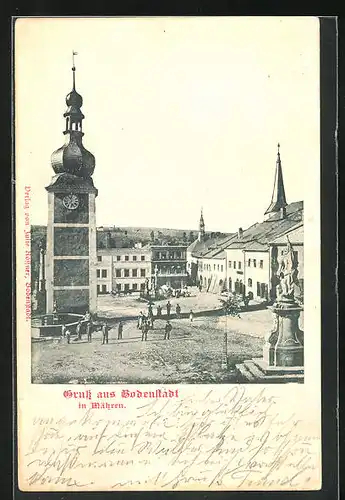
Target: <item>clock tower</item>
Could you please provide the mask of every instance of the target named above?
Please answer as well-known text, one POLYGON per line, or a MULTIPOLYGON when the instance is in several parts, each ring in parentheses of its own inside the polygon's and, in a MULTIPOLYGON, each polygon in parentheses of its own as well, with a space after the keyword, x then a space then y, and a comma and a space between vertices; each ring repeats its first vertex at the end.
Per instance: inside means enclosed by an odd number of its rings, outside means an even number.
POLYGON ((66 98, 67 109, 64 114, 65 122, 65 144, 54 152, 51 157, 51 164, 55 174, 46 189, 48 193, 48 212, 46 262, 46 312, 96 312, 97 302, 96 273, 96 233, 95 200, 98 193, 93 183, 92 177, 95 166, 95 157, 84 148, 82 140, 84 134, 82 130, 82 123, 84 116, 81 110, 83 102, 82 96, 76 91, 74 56, 73 52, 73 88, 66 98))

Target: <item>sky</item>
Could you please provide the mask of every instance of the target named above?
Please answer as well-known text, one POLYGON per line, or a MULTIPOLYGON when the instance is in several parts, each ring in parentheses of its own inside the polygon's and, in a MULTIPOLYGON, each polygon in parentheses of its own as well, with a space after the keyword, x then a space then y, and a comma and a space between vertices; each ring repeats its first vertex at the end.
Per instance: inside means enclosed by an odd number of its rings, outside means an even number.
POLYGON ((320 152, 319 148, 319 20, 312 17, 214 17, 177 17, 169 18, 34 18, 17 20, 15 30, 16 176, 31 186, 31 224, 47 224, 47 193, 45 189, 54 174, 50 164, 51 153, 63 144, 65 98, 72 88, 72 50, 76 51, 76 88, 83 97, 83 145, 96 156, 96 166, 93 180, 99 192, 96 203, 97 225, 166 227, 197 229, 202 206, 207 230, 230 232, 262 220, 272 196, 277 147, 279 141, 287 202, 304 200, 310 176, 319 175, 320 152))

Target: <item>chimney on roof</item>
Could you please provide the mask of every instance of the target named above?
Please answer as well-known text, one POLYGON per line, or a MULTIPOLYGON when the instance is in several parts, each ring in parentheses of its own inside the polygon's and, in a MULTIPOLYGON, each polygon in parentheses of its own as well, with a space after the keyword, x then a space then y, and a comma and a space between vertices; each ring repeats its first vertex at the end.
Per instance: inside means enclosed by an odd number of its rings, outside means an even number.
POLYGON ((286 218, 286 207, 281 207, 280 210, 280 219, 282 220, 286 218))
POLYGON ((111 235, 110 231, 107 231, 105 238, 105 246, 107 249, 111 248, 111 235))
POLYGON ((241 239, 243 236, 243 230, 241 226, 238 230, 238 239, 241 239))

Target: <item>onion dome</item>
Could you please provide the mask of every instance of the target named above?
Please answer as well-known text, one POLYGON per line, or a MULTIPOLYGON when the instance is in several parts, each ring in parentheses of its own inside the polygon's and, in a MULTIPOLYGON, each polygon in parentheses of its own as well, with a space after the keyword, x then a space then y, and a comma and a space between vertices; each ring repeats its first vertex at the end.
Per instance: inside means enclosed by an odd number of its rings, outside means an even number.
POLYGON ((95 156, 91 153, 83 146, 80 133, 73 131, 67 136, 65 145, 56 150, 51 156, 51 162, 53 169, 56 174, 63 173, 67 173, 81 177, 87 178, 92 176, 95 168, 95 156))
POLYGON ((66 103, 68 107, 72 107, 81 108, 83 103, 83 100, 81 95, 73 88, 73 89, 66 97, 66 103))
POLYGON ((53 169, 56 174, 66 173, 80 177, 87 178, 92 177, 95 166, 95 156, 85 148, 82 142, 82 138, 84 134, 82 131, 82 120, 85 118, 80 108, 82 107, 83 101, 82 96, 75 90, 75 66, 73 61, 72 73, 73 75, 73 86, 72 90, 66 97, 67 109, 63 116, 66 120, 66 127, 64 133, 66 140, 65 144, 54 152, 51 157, 51 164, 53 169))

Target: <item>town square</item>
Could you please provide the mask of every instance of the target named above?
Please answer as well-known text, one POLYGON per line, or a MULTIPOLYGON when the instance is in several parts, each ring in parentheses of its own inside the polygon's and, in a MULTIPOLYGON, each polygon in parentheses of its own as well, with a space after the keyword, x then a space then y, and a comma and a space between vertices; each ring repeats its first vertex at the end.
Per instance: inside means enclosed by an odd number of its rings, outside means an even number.
MULTIPOLYGON (((147 343, 141 340, 142 333, 137 327, 137 316, 144 307, 131 298, 112 298, 108 296, 100 296, 98 302, 99 309, 108 320, 110 325, 109 344, 102 344, 102 330, 93 332, 92 341, 88 342, 86 332, 81 339, 67 344, 66 338, 33 343, 33 382, 84 383, 188 383, 232 383, 237 377, 234 364, 243 361, 249 357, 260 357, 265 333, 271 329, 272 320, 270 311, 262 308, 257 310, 241 313, 239 317, 226 317, 215 313, 214 309, 219 307, 216 296, 206 297, 196 291, 196 296, 179 300, 182 310, 182 317, 177 320, 175 312, 171 320, 172 328, 170 341, 164 341, 164 328, 167 320, 161 319, 154 321, 154 329, 148 332, 147 343), (229 351, 227 355, 227 364, 224 364, 223 346, 225 331, 229 332, 228 337, 229 351), (123 321, 124 326, 122 339, 118 341, 118 327, 121 317, 129 318, 123 321), (191 308, 195 311, 195 317, 191 323, 188 313, 191 308), (120 316, 114 319, 111 314, 115 309, 120 316), (204 310, 199 312, 198 307, 204 310)), ((165 309, 166 301, 159 301, 165 309)), ((171 300, 173 310, 176 301, 171 300)))

